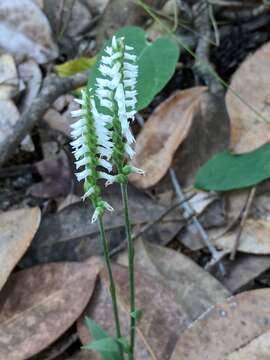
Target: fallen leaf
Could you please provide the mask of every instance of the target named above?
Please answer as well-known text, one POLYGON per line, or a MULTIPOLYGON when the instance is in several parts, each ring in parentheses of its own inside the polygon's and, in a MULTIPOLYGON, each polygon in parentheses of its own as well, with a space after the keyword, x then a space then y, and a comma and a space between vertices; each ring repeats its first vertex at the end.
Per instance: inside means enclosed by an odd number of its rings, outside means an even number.
POLYGON ((200 97, 202 93, 206 91, 206 87, 196 87, 182 91, 178 91, 160 105, 149 118, 137 139, 135 147, 136 154, 131 164, 145 171, 145 176, 130 175, 130 180, 137 186, 143 188, 147 188, 156 184, 166 173, 171 164, 175 152, 186 137, 191 126, 194 115, 197 111, 200 97))
MULTIPOLYGON (((103 254, 99 236, 98 224, 91 224, 91 218, 92 208, 88 202, 81 202, 74 204, 55 214, 49 214, 44 216, 39 230, 29 250, 21 263, 22 266, 31 266, 38 263, 67 260, 74 261, 82 260, 90 256, 103 254)), ((125 239, 125 234, 123 218, 123 208, 121 202, 121 196, 116 188, 110 187, 105 190, 104 198, 115 208, 113 216, 107 212, 104 217, 104 222, 110 243, 110 250, 117 248, 125 239)), ((167 208, 158 204, 134 188, 130 187, 129 192, 129 202, 133 225, 141 225, 153 221, 164 212, 167 208)), ((152 230, 147 232, 147 236, 151 241, 162 244, 167 244, 175 235, 183 225, 179 218, 179 213, 171 212, 161 221, 150 229, 152 230)))
MULTIPOLYGON (((138 323, 137 339, 136 348, 137 358, 141 360, 165 360, 169 359, 179 335, 186 329, 190 321, 180 305, 175 302, 174 296, 170 290, 165 288, 149 275, 138 273, 136 275, 136 307, 143 310, 143 315, 141 319, 138 323)), ((108 290, 109 286, 107 276, 103 270, 101 278, 101 283, 97 293, 95 293, 85 312, 78 322, 78 329, 80 338, 83 344, 87 344, 90 340, 90 336, 84 324, 84 316, 88 316, 94 320, 106 331, 110 334, 113 334, 113 326, 111 305, 108 290)), ((119 266, 114 266, 114 275, 118 290, 118 295, 121 311, 120 315, 124 329, 123 334, 127 333, 129 323, 128 288, 128 273, 126 268, 119 266)))
POLYGON ((270 356, 270 349, 269 345, 270 335, 270 331, 267 331, 267 332, 261 335, 250 342, 241 348, 230 354, 227 358, 227 360, 268 360, 270 356))
MULTIPOLYGON (((65 0, 64 4, 58 1, 56 2, 53 0, 46 0, 44 6, 44 10, 52 26, 54 33, 58 34, 58 38, 61 44, 61 51, 72 50, 75 50, 76 46, 76 43, 78 43, 78 37, 81 37, 89 28, 93 19, 88 7, 84 0, 82 1, 65 0)), ((72 51, 72 55, 75 55, 79 54, 72 51)))
MULTIPOLYGON (((212 231, 212 229, 220 229, 221 226, 223 231, 227 223, 227 218, 224 209, 224 200, 220 197, 211 204, 197 217, 199 221, 203 227, 208 233, 212 231)), ((190 222, 177 234, 177 238, 180 242, 193 251, 197 251, 201 249, 205 248, 205 243, 202 239, 200 232, 199 234, 198 227, 193 223, 195 222, 190 222)))
POLYGON ((0 312, 0 358, 12 360, 24 360, 46 348, 64 333, 80 315, 88 302, 90 298, 95 285, 97 275, 100 269, 101 263, 98 258, 93 258, 84 263, 56 263, 48 264, 17 272, 11 276, 2 292, 0 301, 1 305, 0 312))
POLYGON ((62 151, 56 158, 50 159, 45 159, 35 164, 35 167, 39 173, 42 177, 42 182, 37 183, 32 185, 29 190, 29 194, 36 197, 45 198, 53 198, 61 196, 65 196, 69 193, 71 185, 71 171, 68 159, 64 151, 62 151))
MULTIPOLYGON (((224 97, 220 95, 215 95, 205 92, 201 94, 197 110, 194 116, 191 127, 186 138, 176 152, 173 158, 172 166, 179 180, 182 187, 193 186, 195 177, 199 167, 211 158, 214 154, 227 148, 229 144, 230 127, 229 120, 225 105, 224 97)), ((168 173, 155 187, 155 191, 158 193, 172 188, 170 176, 168 173)))
POLYGON ((64 77, 73 75, 79 72, 85 71, 90 69, 96 61, 95 57, 90 58, 88 57, 82 57, 74 59, 73 59, 66 62, 62 64, 55 66, 57 73, 60 77, 64 77))
POLYGON ((10 54, 4 54, 0 56, 0 100, 7 100, 12 98, 17 94, 18 90, 19 81, 15 62, 13 58, 10 54))
POLYGON ((0 280, 0 288, 1 290, 11 272, 26 251, 32 240, 39 226, 41 217, 40 209, 36 207, 37 208, 28 208, 4 212, 0 214, 0 261, 1 265, 0 280))
MULTIPOLYGON (((270 222, 258 219, 253 219, 251 218, 246 221, 241 235, 240 242, 238 247, 238 251, 247 253, 265 255, 270 253, 270 243, 269 239, 270 229, 270 222)), ((214 242, 219 247, 223 249, 232 249, 234 245, 238 231, 236 230, 223 236, 214 242)))
MULTIPOLYGON (((171 290, 175 295, 176 300, 185 311, 191 319, 195 319, 212 306, 224 300, 230 296, 230 292, 208 273, 187 257, 178 252, 168 249, 168 248, 150 244, 146 241, 139 239, 135 244, 135 265, 137 270, 150 275, 155 278, 158 283, 171 290)), ((123 265, 127 265, 129 256, 125 253, 119 255, 118 262, 123 265)))
POLYGON ((79 105, 74 101, 74 97, 70 95, 65 97, 61 97, 61 101, 57 102, 59 103, 54 104, 54 108, 49 109, 45 114, 43 118, 43 119, 50 127, 51 128, 60 132, 65 135, 65 136, 70 138, 71 137, 70 132, 71 130, 70 125, 74 122, 74 118, 72 118, 71 113, 73 111, 78 109, 79 105), (60 110, 60 109, 63 104, 64 102, 65 106, 60 110), (65 109, 66 110, 61 113, 59 112, 65 108, 65 109), (55 109, 58 107, 59 109, 55 109))
POLYGON ((63 210, 67 207, 72 206, 70 205, 75 204, 81 202, 82 198, 78 196, 71 193, 64 197, 66 198, 60 200, 58 204, 57 211, 59 212, 63 210))
POLYGON ((252 151, 261 146, 270 140, 270 124, 266 119, 270 119, 270 95, 269 84, 270 78, 268 69, 270 58, 270 41, 260 48, 243 62, 232 77, 230 87, 244 99, 244 102, 242 101, 229 90, 226 95, 226 103, 231 121, 232 134, 231 141, 231 149, 236 153, 244 153, 252 151), (261 117, 249 108, 245 103, 249 104, 261 114, 261 117))
POLYGON ((52 39, 52 35, 49 23, 46 17, 37 4, 30 0, 15 0, 11 1, 7 0, 1 0, 0 5, 1 20, 0 23, 0 47, 14 55, 22 57, 25 56, 34 58, 39 63, 45 63, 57 57, 58 51, 56 46, 52 39))
POLYGON ((236 259, 233 261, 224 259, 223 264, 226 270, 226 276, 220 276, 220 274, 216 275, 221 283, 232 293, 238 292, 245 286, 255 279, 264 272, 270 268, 270 256, 262 256, 246 254, 238 254, 236 259))
MULTIPOLYGON (((204 359, 213 360, 236 359, 240 360, 242 358, 230 358, 234 352, 247 346, 258 337, 263 336, 269 332, 270 328, 270 318, 269 305, 270 289, 261 289, 242 293, 229 299, 225 303, 216 306, 201 317, 195 322, 191 326, 179 339, 173 354, 171 360, 187 359, 192 360, 200 360, 204 359)), ((268 349, 268 359, 270 354, 268 349)), ((262 359, 261 357, 256 359, 262 359)))
POLYGON ((270 176, 270 168, 266 166, 270 153, 270 143, 266 143, 254 151, 244 154, 239 155, 231 153, 227 150, 217 154, 200 168, 196 177, 194 186, 200 189, 220 191, 225 191, 244 188, 255 185, 269 178, 270 176))

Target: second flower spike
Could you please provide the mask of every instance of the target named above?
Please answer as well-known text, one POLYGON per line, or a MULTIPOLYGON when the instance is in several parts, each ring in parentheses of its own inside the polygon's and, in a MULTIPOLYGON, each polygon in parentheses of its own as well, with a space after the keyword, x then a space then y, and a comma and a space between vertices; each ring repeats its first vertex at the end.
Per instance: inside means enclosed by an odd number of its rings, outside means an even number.
POLYGON ((125 44, 124 38, 119 38, 113 37, 111 45, 105 48, 105 55, 101 56, 99 68, 100 75, 97 79, 95 92, 100 104, 111 117, 112 129, 113 153, 113 160, 118 166, 126 155, 130 158, 134 157, 134 152, 132 148, 132 144, 135 140, 130 128, 129 121, 134 119, 136 111, 137 97, 136 87, 138 74, 138 68, 136 55, 132 53, 133 48, 125 44))

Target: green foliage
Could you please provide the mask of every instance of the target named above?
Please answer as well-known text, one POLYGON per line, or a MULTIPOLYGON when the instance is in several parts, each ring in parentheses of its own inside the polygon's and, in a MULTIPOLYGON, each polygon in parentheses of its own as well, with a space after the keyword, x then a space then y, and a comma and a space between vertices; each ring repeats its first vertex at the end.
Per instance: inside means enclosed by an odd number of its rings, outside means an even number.
POLYGON ((159 38, 152 44, 145 47, 145 48, 138 58, 139 70, 138 83, 137 87, 138 93, 138 99, 137 110, 140 110, 148 106, 154 98, 156 94, 160 92, 170 79, 174 73, 178 58, 179 58, 179 52, 178 48, 174 43, 174 42, 167 38, 159 38))
MULTIPOLYGON (((141 28, 133 26, 125 27, 116 32, 115 36, 124 36, 127 44, 130 46, 134 47, 134 52, 138 58, 139 72, 137 89, 138 91, 138 96, 137 111, 138 111, 148 106, 156 95, 160 92, 170 79, 174 73, 179 56, 179 48, 173 41, 168 38, 160 38, 153 43, 147 42, 147 35, 141 28)), ((99 70, 98 69, 100 57, 104 54, 104 48, 98 56, 97 63, 93 66, 89 80, 89 86, 93 88, 95 85, 96 78, 100 76, 99 70)), ((107 47, 108 41, 104 47, 107 47)))
POLYGON ((95 321, 87 317, 85 317, 85 324, 90 333, 95 340, 98 340, 103 339, 110 336, 95 322, 95 321))
POLYGON ((93 320, 87 317, 86 316, 85 321, 86 326, 94 340, 89 344, 82 347, 82 349, 90 350, 94 350, 98 352, 101 356, 103 360, 121 360, 121 356, 120 354, 118 340, 111 337, 93 320))
POLYGON ((237 155, 232 154, 228 151, 225 151, 216 155, 213 158, 200 168, 195 180, 195 187, 206 190, 225 191, 253 186, 270 177, 270 142, 247 154, 237 155))
POLYGON ((132 317, 136 319, 136 320, 140 320, 142 318, 143 314, 143 310, 141 309, 137 309, 129 315, 131 315, 131 317, 132 317))
POLYGON ((83 349, 92 350, 94 350, 100 353, 100 354, 109 353, 110 357, 111 360, 112 358, 112 353, 116 353, 119 351, 119 347, 116 340, 110 337, 107 337, 102 339, 93 341, 89 344, 85 346, 83 346, 83 349))
POLYGON ((61 77, 65 77, 73 75, 80 72, 85 71, 92 67, 96 62, 96 57, 89 58, 85 57, 81 57, 76 59, 71 60, 59 65, 56 65, 55 67, 57 74, 61 77))
POLYGON ((124 351, 124 352, 129 353, 130 351, 130 345, 128 339, 126 337, 122 337, 120 338, 119 338, 116 340, 122 347, 124 351))

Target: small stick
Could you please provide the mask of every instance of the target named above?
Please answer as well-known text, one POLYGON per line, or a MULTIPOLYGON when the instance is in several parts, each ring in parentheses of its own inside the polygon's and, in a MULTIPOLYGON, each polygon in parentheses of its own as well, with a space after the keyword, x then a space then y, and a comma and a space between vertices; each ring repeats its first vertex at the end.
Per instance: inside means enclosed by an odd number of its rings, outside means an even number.
POLYGON ((246 204, 245 205, 243 214, 238 231, 234 244, 232 251, 231 250, 230 260, 234 260, 236 255, 237 250, 239 246, 240 240, 246 221, 249 214, 250 210, 255 194, 256 190, 256 186, 252 187, 247 198, 246 204))
MULTIPOLYGON (((133 241, 140 237, 142 235, 157 223, 159 222, 172 211, 177 207, 190 200, 194 195, 195 194, 191 194, 182 201, 176 203, 171 206, 159 215, 156 219, 151 222, 147 223, 143 228, 136 233, 137 234, 132 235, 132 239, 133 241)), ((115 255, 119 252, 125 249, 127 244, 126 240, 121 243, 121 244, 110 251, 110 256, 114 256, 115 255)), ((186 220, 188 219, 181 218, 179 220, 186 220)))
MULTIPOLYGON (((180 209, 183 205, 184 213, 184 217, 189 220, 191 219, 197 230, 201 238, 205 244, 208 248, 211 254, 212 254, 213 260, 217 260, 220 271, 223 277, 226 273, 225 269, 223 265, 220 261, 221 259, 219 253, 210 241, 208 236, 200 223, 197 218, 192 208, 186 198, 184 193, 181 188, 180 184, 173 169, 171 168, 169 169, 171 180, 180 203, 179 202, 180 209), (186 212, 186 217, 185 215, 186 212)), ((138 112, 136 115, 136 120, 142 128, 144 125, 144 119, 138 112)))
MULTIPOLYGON (((184 210, 184 216, 188 217, 188 218, 192 217, 192 221, 200 237, 209 250, 212 256, 213 260, 215 260, 218 262, 218 266, 221 273, 224 276, 226 273, 225 269, 222 263, 220 258, 220 254, 210 241, 210 240, 207 234, 201 224, 198 220, 194 211, 188 201, 182 205, 182 206, 184 210)), ((176 175, 174 170, 171 167, 169 170, 172 183, 175 190, 176 194, 180 201, 184 200, 185 198, 179 182, 176 175)))

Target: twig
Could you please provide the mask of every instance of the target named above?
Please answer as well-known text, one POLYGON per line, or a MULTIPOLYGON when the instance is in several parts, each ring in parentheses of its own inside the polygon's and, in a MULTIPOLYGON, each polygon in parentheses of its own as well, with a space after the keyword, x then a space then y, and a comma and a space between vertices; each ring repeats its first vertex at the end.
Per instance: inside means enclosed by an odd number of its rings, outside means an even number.
POLYGON ((259 16, 264 14, 265 12, 269 11, 270 7, 270 3, 269 2, 265 2, 265 3, 258 6, 253 9, 249 9, 241 10, 236 12, 224 11, 222 14, 225 18, 233 20, 237 20, 243 22, 247 22, 259 16))
POLYGON ((237 234, 232 251, 231 250, 230 260, 234 260, 235 258, 236 253, 239 246, 240 240, 246 221, 249 214, 250 209, 255 195, 256 190, 256 186, 252 187, 247 198, 242 218, 240 224, 237 234))
POLYGON ((86 84, 88 76, 87 73, 81 73, 70 77, 60 78, 57 75, 53 74, 48 75, 45 79, 39 94, 33 101, 31 105, 22 113, 20 118, 16 123, 11 132, 4 140, 0 145, 0 166, 2 165, 16 152, 17 148, 26 135, 30 132, 34 125, 40 120, 51 105, 58 97, 86 84))
MULTIPOLYGON (((211 36, 211 31, 210 20, 211 10, 207 0, 203 0, 202 2, 197 3, 193 6, 193 10, 195 19, 195 29, 199 34, 203 34, 204 36, 199 36, 195 53, 196 55, 195 57, 194 70, 198 75, 206 84, 209 88, 210 92, 215 93, 224 92, 222 85, 213 74, 213 70, 209 60, 210 44, 208 40, 211 36)), ((216 34, 217 33, 218 29, 215 29, 216 34)))
MULTIPOLYGON (((169 170, 172 183, 179 201, 179 206, 183 208, 185 212, 184 215, 185 219, 191 220, 194 224, 201 238, 208 248, 214 259, 218 262, 220 261, 219 253, 210 241, 208 236, 200 223, 197 218, 195 213, 186 198, 182 190, 179 182, 173 169, 171 167, 169 170)), ((136 120, 142 128, 144 124, 144 119, 140 114, 136 114, 136 120)), ((219 263, 219 268, 222 275, 225 275, 225 269, 222 263, 219 263)))
POLYGON ((67 17, 63 13, 64 11, 65 13, 66 1, 67 0, 64 0, 64 6, 62 6, 61 12, 62 12, 60 19, 62 20, 60 24, 60 30, 58 36, 59 41, 64 35, 70 22, 70 20, 72 16, 73 9, 76 0, 71 0, 70 6, 68 7, 67 12, 68 10, 67 17), (66 19, 64 18, 66 17, 66 19))
MULTIPOLYGON (((137 232, 136 234, 132 235, 132 240, 134 241, 141 236, 159 222, 172 211, 176 208, 180 206, 187 201, 189 201, 195 195, 192 193, 183 200, 174 204, 162 212, 156 219, 151 222, 148 223, 137 232)), ((115 255, 126 248, 127 243, 125 239, 121 244, 110 251, 110 256, 114 256, 115 255)), ((178 220, 186 220, 190 220, 188 219, 181 218, 178 220)))
POLYGON ((229 248, 218 252, 218 257, 216 258, 212 258, 211 261, 206 264, 205 269, 205 270, 209 271, 224 259, 230 252, 229 248))
POLYGON ((220 36, 217 23, 215 17, 214 10, 213 12, 213 7, 210 3, 209 6, 209 17, 211 21, 213 27, 215 38, 215 44, 217 47, 220 46, 220 36))
POLYGON ((176 0, 176 2, 180 11, 181 11, 186 15, 187 19, 191 21, 192 19, 192 12, 190 7, 186 1, 180 0, 176 0))
MULTIPOLYGON (((152 227, 159 222, 167 215, 172 211, 178 207, 180 206, 184 206, 182 205, 187 202, 193 198, 195 194, 194 193, 186 197, 185 198, 185 199, 174 204, 167 209, 159 216, 153 221, 147 224, 133 236, 133 240, 135 240, 141 236, 146 232, 152 227)), ((179 220, 187 220, 187 219, 183 217, 182 219, 180 218, 179 220)))
MULTIPOLYGON (((192 217, 192 221, 196 229, 198 234, 211 253, 213 259, 218 265, 220 271, 223 276, 225 275, 225 269, 223 265, 220 261, 221 259, 220 254, 210 241, 210 240, 207 234, 201 224, 198 220, 194 211, 189 203, 190 202, 184 202, 182 206, 185 212, 184 211, 184 216, 188 217, 188 218, 192 217)), ((176 194, 180 201, 183 201, 185 198, 184 194, 182 190, 174 170, 170 168, 169 170, 172 183, 175 190, 176 194)))

